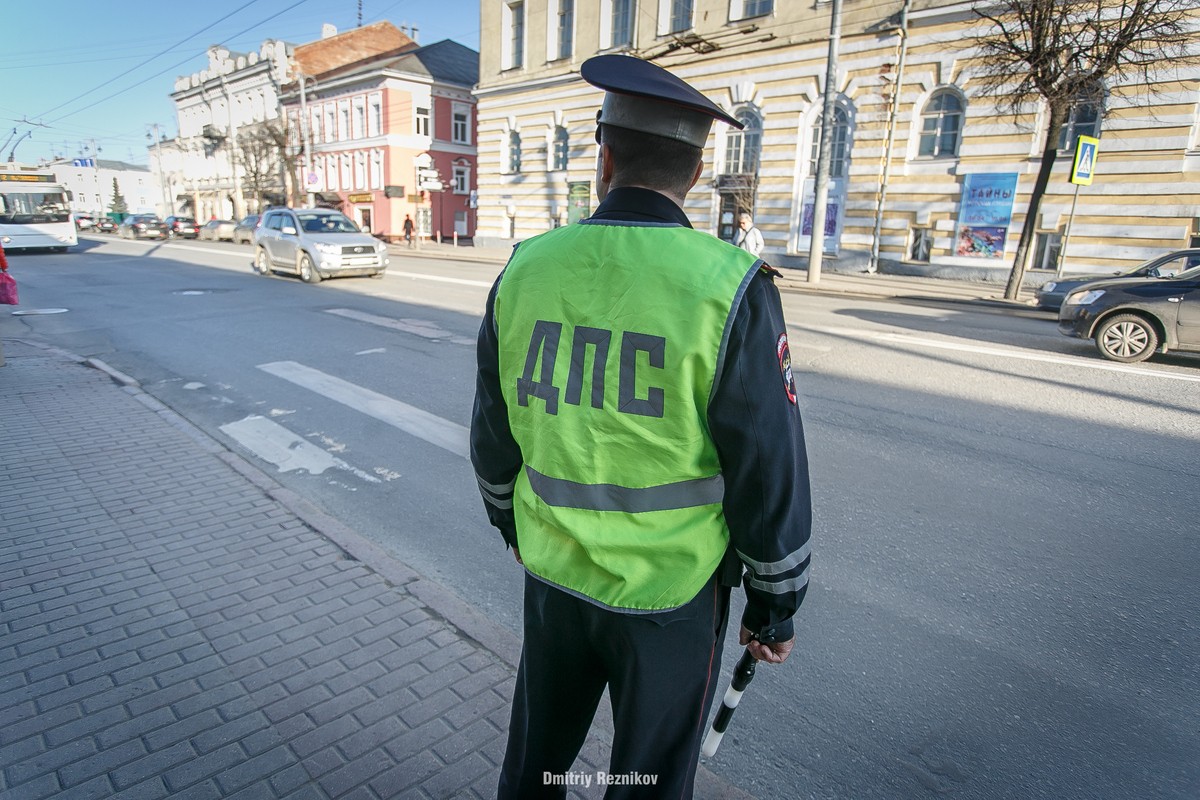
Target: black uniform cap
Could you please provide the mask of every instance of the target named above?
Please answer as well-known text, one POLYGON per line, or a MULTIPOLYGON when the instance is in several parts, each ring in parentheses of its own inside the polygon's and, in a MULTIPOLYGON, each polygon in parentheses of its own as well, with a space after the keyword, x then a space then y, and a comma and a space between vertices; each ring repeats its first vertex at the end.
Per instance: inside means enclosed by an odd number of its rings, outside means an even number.
POLYGON ((581 65, 581 76, 590 84, 604 90, 606 94, 597 121, 603 123, 686 142, 696 147, 704 148, 714 118, 741 129, 745 126, 683 80, 657 65, 629 56, 611 54, 592 57, 581 65))

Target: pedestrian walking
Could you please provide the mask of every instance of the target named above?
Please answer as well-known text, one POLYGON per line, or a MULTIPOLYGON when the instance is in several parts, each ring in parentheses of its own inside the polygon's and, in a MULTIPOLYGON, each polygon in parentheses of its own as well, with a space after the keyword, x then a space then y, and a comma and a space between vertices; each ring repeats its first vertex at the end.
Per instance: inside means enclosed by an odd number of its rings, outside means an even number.
POLYGON ((413 238, 414 224, 410 216, 406 214, 403 224, 403 233, 406 244, 411 248, 413 245, 413 238))
POLYGON ((614 731, 606 797, 691 797, 708 707, 716 688, 732 586, 743 585, 747 602, 738 638, 758 660, 782 664, 794 645, 793 617, 806 593, 809 572, 810 494, 805 443, 775 272, 752 255, 692 228, 683 210, 685 196, 701 176, 703 152, 714 119, 742 126, 692 87, 657 65, 627 56, 603 54, 582 64, 582 78, 606 92, 597 124, 596 211, 591 217, 519 243, 489 295, 479 336, 477 389, 471 429, 471 455, 489 518, 524 568, 524 640, 498 794, 501 799, 559 797, 596 776, 570 773, 606 685, 612 699, 614 731))
POLYGON ((738 228, 735 233, 734 245, 750 253, 755 257, 759 257, 764 247, 764 241, 761 233, 758 228, 754 226, 752 217, 749 213, 743 212, 739 214, 738 228))

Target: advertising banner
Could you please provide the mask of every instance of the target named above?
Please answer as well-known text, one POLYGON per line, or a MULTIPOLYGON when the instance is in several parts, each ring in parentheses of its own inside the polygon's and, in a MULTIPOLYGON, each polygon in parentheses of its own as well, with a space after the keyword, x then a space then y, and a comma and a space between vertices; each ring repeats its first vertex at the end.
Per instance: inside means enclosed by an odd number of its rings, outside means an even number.
POLYGON ((1013 173, 966 174, 963 185, 954 255, 977 258, 998 259, 1003 258, 1008 232, 1011 225, 1018 175, 1013 173))

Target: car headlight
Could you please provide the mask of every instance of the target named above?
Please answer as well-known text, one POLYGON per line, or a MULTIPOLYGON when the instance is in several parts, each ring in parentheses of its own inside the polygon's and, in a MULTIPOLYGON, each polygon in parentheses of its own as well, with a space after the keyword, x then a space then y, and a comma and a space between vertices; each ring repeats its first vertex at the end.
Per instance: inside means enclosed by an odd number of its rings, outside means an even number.
POLYGON ((1056 282, 1052 281, 1044 284, 1042 288, 1044 292, 1052 292, 1057 286, 1056 282))
POLYGON ((341 253, 341 248, 339 245, 324 243, 317 243, 315 246, 318 251, 326 255, 337 255, 341 253))
POLYGON ((1089 305, 1097 300, 1105 294, 1105 290, 1098 289, 1079 292, 1069 295, 1066 299, 1064 305, 1089 305))

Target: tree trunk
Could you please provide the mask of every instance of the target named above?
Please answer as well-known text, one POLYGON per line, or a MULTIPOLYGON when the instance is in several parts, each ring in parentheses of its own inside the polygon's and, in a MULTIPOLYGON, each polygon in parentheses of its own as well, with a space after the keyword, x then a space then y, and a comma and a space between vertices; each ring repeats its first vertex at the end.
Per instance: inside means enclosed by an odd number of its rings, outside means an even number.
POLYGON ((1041 203, 1050 179, 1058 152, 1058 139, 1066 114, 1065 110, 1052 107, 1047 116, 1046 137, 1039 168, 1031 194, 1014 261, 1005 290, 1004 298, 1017 301, 1031 250, 1036 237, 1037 221, 1040 210, 1041 203))

